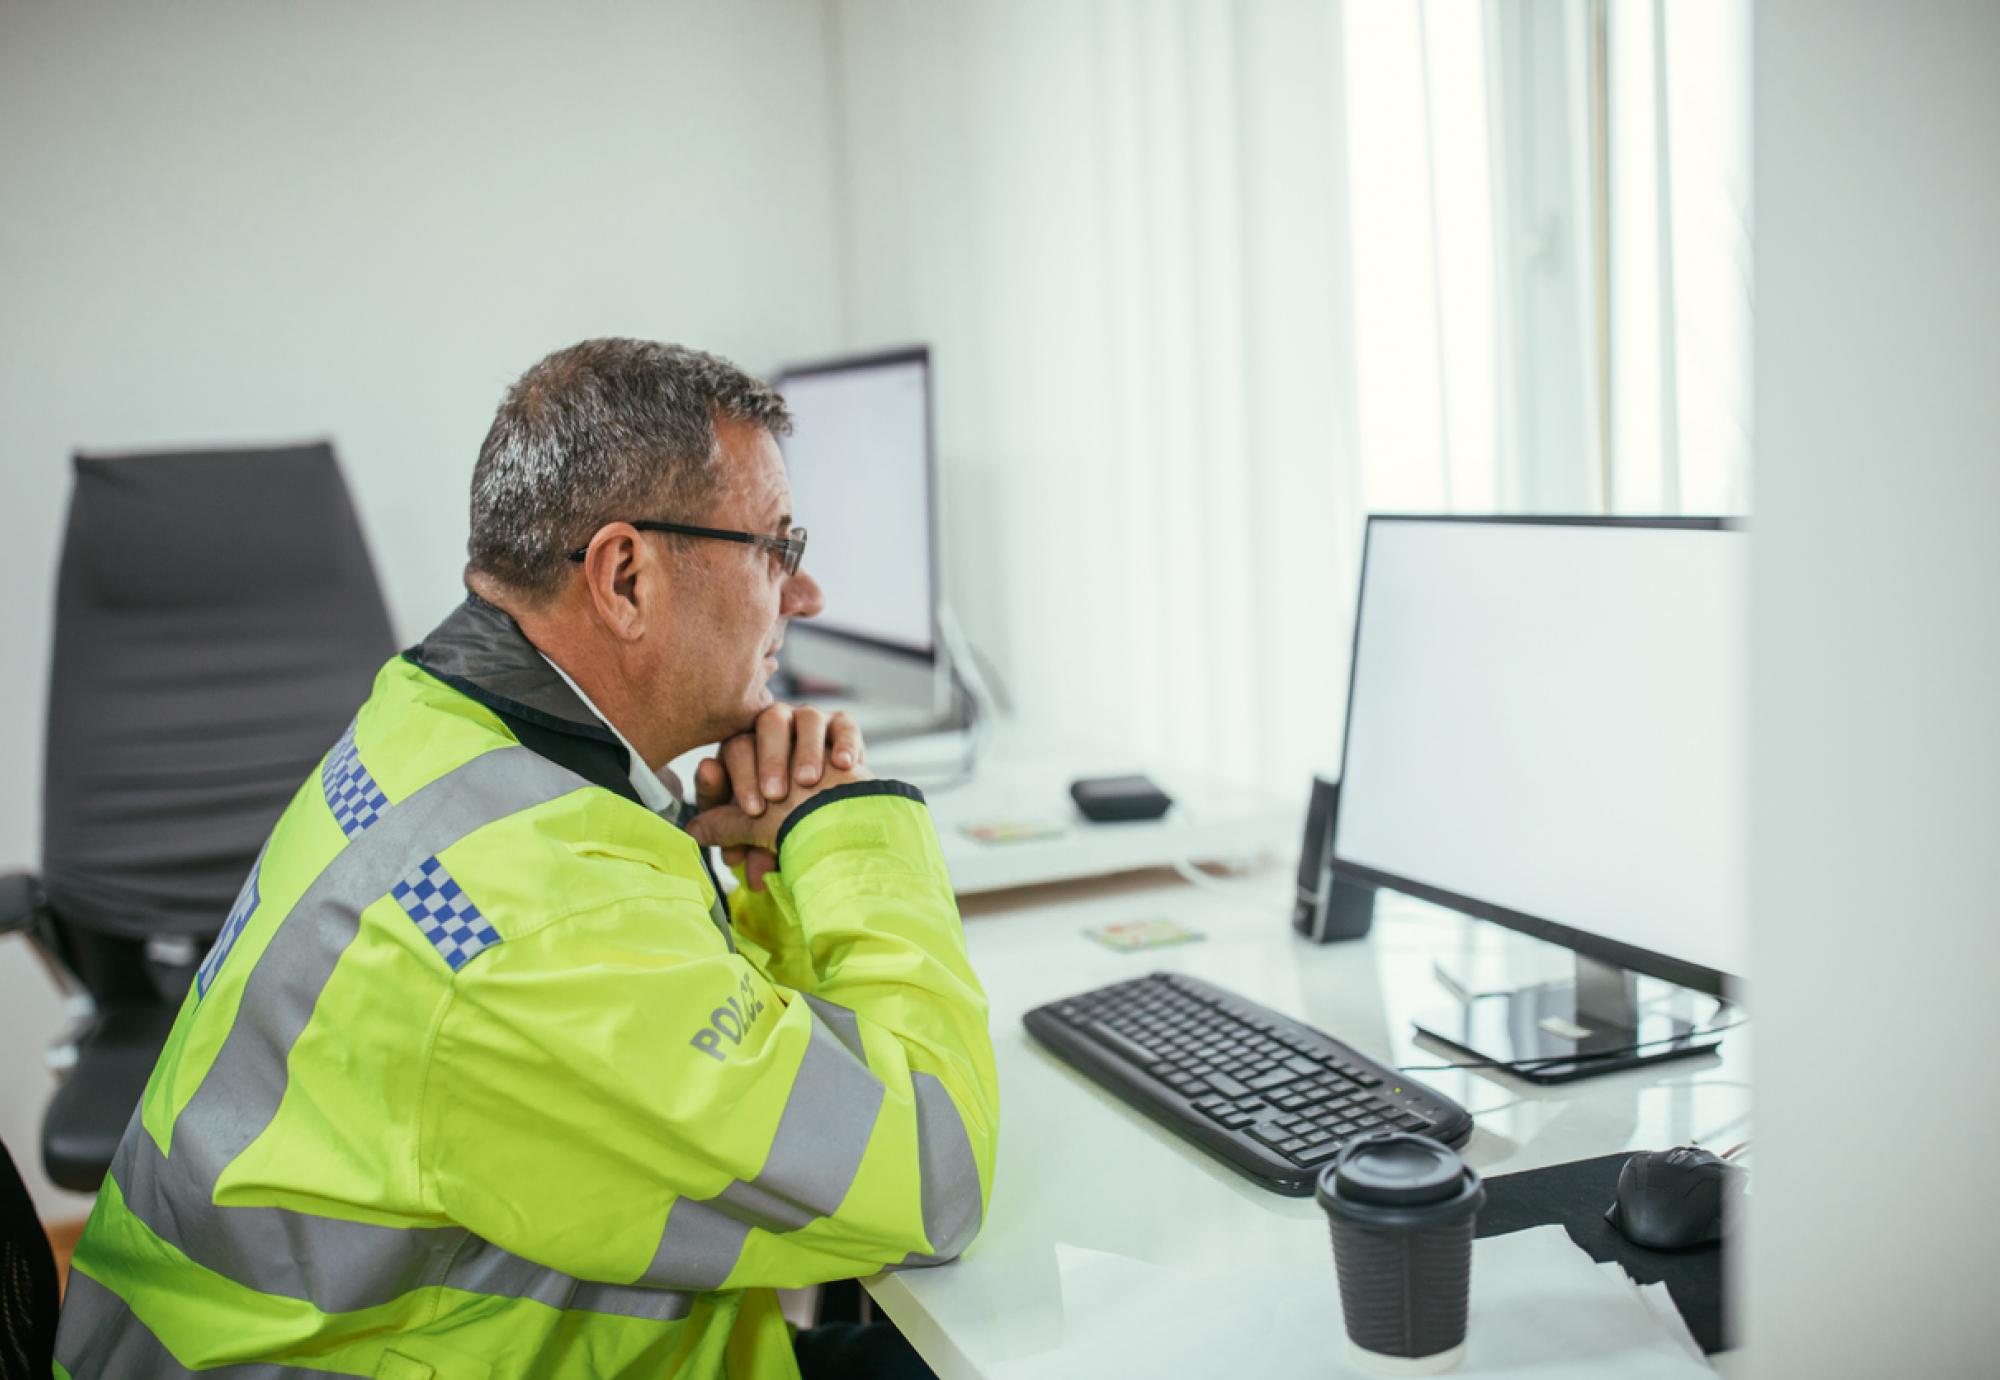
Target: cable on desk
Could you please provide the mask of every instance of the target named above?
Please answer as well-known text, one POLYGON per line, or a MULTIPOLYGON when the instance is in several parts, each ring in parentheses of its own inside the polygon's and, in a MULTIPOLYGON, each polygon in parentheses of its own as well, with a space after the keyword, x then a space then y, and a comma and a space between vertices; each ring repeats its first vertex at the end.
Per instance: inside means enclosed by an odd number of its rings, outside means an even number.
POLYGON ((940 794, 967 784, 975 778, 977 765, 983 744, 975 739, 969 730, 958 763, 938 777, 909 773, 898 773, 897 778, 921 789, 927 796, 940 794))
POLYGON ((1459 1069, 1496 1069, 1515 1072, 1528 1071, 1559 1064, 1582 1063, 1618 1058, 1657 1045, 1678 1043, 1693 1038, 1719 1033, 1748 1023, 1750 1017, 1742 1016, 1718 1026, 1708 1026, 1679 1035, 1638 1042, 1605 1050, 1580 1054, 1558 1055, 1526 1060, 1475 1060, 1419 1065, 1398 1065, 1398 1071, 1409 1073, 1441 1071, 1459 1069))
POLYGON ((993 724, 997 717, 994 707, 999 697, 981 667, 990 665, 965 636, 948 607, 940 607, 938 616, 949 674, 964 703, 966 717, 960 760, 955 766, 936 778, 905 775, 903 779, 932 795, 970 783, 976 775, 978 761, 991 736, 993 724))
POLYGON ((1190 859, 1179 859, 1171 864, 1172 869, 1185 881, 1198 888, 1241 898, 1255 897, 1261 902, 1270 902, 1273 892, 1268 878, 1256 881, 1221 878, 1205 872, 1190 859))

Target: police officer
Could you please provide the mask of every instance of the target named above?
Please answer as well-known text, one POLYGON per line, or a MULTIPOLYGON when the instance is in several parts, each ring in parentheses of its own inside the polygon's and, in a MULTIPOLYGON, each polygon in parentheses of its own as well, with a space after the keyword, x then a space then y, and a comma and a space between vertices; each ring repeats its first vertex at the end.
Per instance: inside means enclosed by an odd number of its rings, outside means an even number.
POLYGON ((868 775, 851 721, 774 703, 767 684, 788 619, 819 611, 775 438, 790 426, 778 395, 717 357, 660 343, 596 339, 553 354, 522 375, 503 401, 474 468, 467 600, 421 643, 384 666, 350 726, 282 814, 187 997, 75 1254, 56 1355, 68 1376, 791 1377, 798 1365, 773 1289, 952 1259, 978 1230, 991 1181, 998 1100, 986 1011, 922 795, 868 775), (667 761, 718 740, 686 803, 667 761), (720 846, 739 882, 724 899, 704 846, 720 846))

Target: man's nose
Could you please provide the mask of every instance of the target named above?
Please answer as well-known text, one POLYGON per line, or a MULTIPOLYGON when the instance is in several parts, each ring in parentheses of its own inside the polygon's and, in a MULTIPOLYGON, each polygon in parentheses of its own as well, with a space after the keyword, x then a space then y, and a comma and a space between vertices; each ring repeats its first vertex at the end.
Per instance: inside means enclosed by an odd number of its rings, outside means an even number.
POLYGON ((781 613, 789 617, 809 618, 817 615, 824 606, 823 594, 820 587, 810 574, 802 570, 787 578, 781 598, 781 613))

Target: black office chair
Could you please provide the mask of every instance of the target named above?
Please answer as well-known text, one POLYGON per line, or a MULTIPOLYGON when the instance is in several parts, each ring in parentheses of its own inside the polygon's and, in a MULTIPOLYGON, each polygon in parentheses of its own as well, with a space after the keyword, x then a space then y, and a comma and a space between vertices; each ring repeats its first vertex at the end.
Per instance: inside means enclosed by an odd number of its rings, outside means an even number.
POLYGON ((0 876, 0 931, 24 928, 89 1014, 51 1060, 70 1067, 43 1120, 43 1157, 49 1178, 68 1189, 96 1191, 194 973, 283 806, 345 727, 394 645, 380 589, 330 446, 277 449, 79 458, 58 578, 44 779, 43 873, 0 876))

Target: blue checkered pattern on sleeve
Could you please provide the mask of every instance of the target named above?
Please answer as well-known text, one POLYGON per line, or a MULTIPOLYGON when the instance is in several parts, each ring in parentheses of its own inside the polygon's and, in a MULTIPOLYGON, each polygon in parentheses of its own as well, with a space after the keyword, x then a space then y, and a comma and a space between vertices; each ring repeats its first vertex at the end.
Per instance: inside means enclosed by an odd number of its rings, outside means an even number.
POLYGON ((354 727, 351 723, 326 759, 321 772, 323 791, 329 807, 344 833, 352 839, 372 825, 389 806, 389 802, 359 758, 354 739, 354 727))
POLYGON ((196 975, 197 1001, 203 998, 260 901, 259 880, 263 855, 261 851, 237 896, 223 927, 196 975))
POLYGON ((501 941, 500 937, 435 856, 428 857, 393 887, 390 894, 398 901, 452 969, 456 971, 477 954, 501 941))

